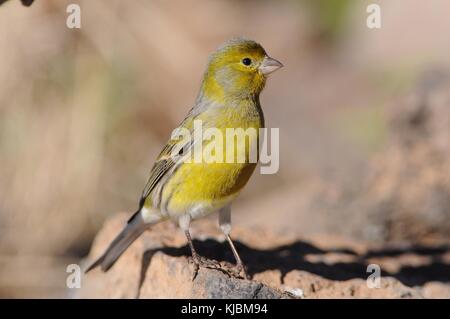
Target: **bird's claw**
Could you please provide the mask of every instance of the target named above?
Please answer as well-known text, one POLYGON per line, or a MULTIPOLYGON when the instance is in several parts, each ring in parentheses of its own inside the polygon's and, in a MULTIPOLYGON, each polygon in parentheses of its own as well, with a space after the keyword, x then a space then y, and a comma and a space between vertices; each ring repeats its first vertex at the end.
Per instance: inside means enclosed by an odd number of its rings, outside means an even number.
POLYGON ((194 281, 198 274, 200 267, 205 268, 220 270, 224 272, 233 277, 243 279, 249 280, 251 279, 247 272, 246 267, 241 263, 237 263, 236 265, 232 265, 227 263, 229 265, 223 265, 217 261, 212 259, 208 259, 198 255, 196 255, 189 258, 189 262, 194 264, 194 270, 193 274, 192 281, 194 281))
POLYGON ((240 263, 237 263, 235 267, 237 273, 240 275, 242 274, 243 278, 245 279, 250 280, 250 276, 248 275, 247 270, 244 264, 240 263))
POLYGON ((234 265, 227 269, 227 271, 232 277, 243 279, 250 280, 250 277, 247 272, 246 267, 241 263, 237 263, 239 264, 234 265))
POLYGON ((194 265, 194 271, 192 281, 194 281, 197 275, 200 268, 200 267, 212 269, 221 269, 221 266, 219 262, 215 260, 210 259, 197 255, 190 257, 189 261, 193 263, 194 265))

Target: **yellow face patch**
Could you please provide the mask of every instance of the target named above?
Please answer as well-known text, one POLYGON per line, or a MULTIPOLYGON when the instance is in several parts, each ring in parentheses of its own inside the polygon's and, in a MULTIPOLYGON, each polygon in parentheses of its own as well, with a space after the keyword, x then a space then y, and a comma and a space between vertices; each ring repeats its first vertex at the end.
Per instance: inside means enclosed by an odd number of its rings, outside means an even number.
POLYGON ((227 43, 212 54, 205 76, 202 87, 204 93, 209 99, 220 102, 238 97, 249 97, 259 95, 265 84, 265 76, 258 70, 266 55, 265 51, 258 43, 248 40, 237 39, 227 43))

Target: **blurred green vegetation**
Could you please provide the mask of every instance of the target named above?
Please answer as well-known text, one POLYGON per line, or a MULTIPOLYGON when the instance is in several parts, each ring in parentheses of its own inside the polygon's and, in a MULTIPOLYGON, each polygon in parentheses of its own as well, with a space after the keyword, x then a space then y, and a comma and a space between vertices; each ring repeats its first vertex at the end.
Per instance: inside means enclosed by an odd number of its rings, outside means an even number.
POLYGON ((316 40, 322 43, 329 44, 334 44, 340 37, 345 35, 345 30, 349 23, 349 13, 352 8, 354 1, 352 0, 299 0, 310 10, 311 14, 310 18, 312 22, 314 33, 313 35, 316 40))

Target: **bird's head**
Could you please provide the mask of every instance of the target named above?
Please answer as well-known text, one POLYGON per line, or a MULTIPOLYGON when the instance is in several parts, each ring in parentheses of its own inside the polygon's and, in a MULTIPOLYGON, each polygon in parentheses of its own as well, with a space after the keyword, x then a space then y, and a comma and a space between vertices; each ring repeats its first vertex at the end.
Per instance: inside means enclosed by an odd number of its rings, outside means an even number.
POLYGON ((280 62, 268 56, 262 46, 254 41, 240 38, 236 38, 226 42, 211 55, 209 61, 204 77, 201 89, 200 95, 214 101, 223 102, 228 99, 245 98, 252 98, 257 97, 264 87, 266 81, 267 75, 275 71, 283 66, 280 62))

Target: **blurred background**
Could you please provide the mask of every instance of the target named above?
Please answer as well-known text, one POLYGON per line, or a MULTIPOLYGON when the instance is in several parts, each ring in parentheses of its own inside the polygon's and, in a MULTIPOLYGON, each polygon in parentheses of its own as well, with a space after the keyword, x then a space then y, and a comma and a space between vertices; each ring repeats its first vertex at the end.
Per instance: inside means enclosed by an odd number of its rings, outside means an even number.
POLYGON ((450 240, 450 79, 447 69, 450 65, 450 3, 444 0, 364 1, 341 0, 229 1, 97 0, 93 1, 37 0, 28 8, 16 0, 10 0, 0 6, 0 297, 64 297, 66 264, 79 262, 88 252, 93 239, 106 218, 120 211, 134 211, 154 159, 173 130, 193 105, 208 56, 221 43, 234 36, 244 36, 260 42, 271 55, 284 63, 285 67, 271 76, 261 98, 267 126, 280 128, 280 171, 274 175, 255 175, 235 205, 234 220, 241 225, 252 227, 269 227, 279 232, 290 231, 304 238, 328 234, 371 243, 392 244, 447 245, 450 240), (81 6, 81 29, 66 28, 66 6, 75 2, 81 6), (367 6, 370 2, 381 5, 381 29, 366 28, 367 6))

